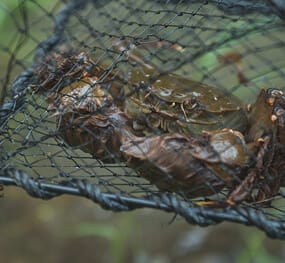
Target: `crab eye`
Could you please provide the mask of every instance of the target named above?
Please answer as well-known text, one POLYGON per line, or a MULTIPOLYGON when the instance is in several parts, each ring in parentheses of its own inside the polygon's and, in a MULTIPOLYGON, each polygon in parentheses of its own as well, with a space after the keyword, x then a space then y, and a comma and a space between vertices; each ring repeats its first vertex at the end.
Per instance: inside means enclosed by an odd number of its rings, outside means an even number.
POLYGON ((172 94, 172 90, 166 90, 168 89, 160 91, 160 95, 164 97, 167 97, 171 95, 172 94))
POLYGON ((174 97, 179 98, 177 99, 182 99, 186 97, 188 95, 181 93, 175 93, 174 97))

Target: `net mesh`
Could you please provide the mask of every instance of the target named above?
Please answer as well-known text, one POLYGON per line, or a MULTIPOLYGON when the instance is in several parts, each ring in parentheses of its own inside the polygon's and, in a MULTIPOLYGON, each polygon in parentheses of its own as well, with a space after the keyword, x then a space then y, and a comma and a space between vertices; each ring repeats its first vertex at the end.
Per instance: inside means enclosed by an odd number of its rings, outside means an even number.
MULTIPOLYGON (((283 56, 285 40, 284 25, 284 6, 277 1, 132 1, 128 0, 112 1, 51 1, 47 4, 41 1, 23 0, 16 6, 0 5, 3 16, 1 27, 3 38, 0 43, 1 65, 0 157, 1 163, 0 181, 4 185, 17 185, 33 196, 48 199, 63 194, 71 194, 88 197, 106 209, 117 211, 127 211, 139 208, 149 207, 175 213, 183 217, 190 223, 204 226, 230 221, 258 227, 272 237, 285 238, 282 184, 283 174, 282 119, 276 134, 274 127, 263 128, 263 112, 256 116, 261 120, 252 131, 257 132, 265 130, 261 145, 251 155, 243 144, 253 142, 255 138, 248 127, 254 122, 253 117, 247 118, 247 111, 240 108, 242 104, 254 103, 261 89, 273 88, 284 89, 285 62, 283 56), (211 141, 220 140, 212 133, 203 130, 220 130, 224 127, 240 130, 241 134, 225 131, 221 138, 230 144, 227 149, 213 148, 211 141), (238 160, 230 161, 232 150, 239 150, 238 160), (207 92, 212 89, 217 105, 212 102, 207 92), (203 102, 195 100, 199 92, 205 97, 203 102), (266 143, 269 135, 278 138, 266 143), (243 103, 234 104, 237 97, 243 103), (259 180, 267 174, 268 180, 259 180), (255 182, 250 187, 250 178, 255 182), (266 173, 260 171, 265 167, 266 173)), ((277 118, 283 115, 282 100, 275 109, 277 118)))

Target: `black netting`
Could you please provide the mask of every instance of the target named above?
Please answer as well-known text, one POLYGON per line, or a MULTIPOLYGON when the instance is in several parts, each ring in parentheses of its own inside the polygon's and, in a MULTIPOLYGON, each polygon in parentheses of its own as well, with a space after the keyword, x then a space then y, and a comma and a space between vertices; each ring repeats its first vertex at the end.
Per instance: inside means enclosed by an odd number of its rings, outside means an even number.
POLYGON ((84 196, 99 204, 104 208, 116 211, 128 211, 139 208, 149 207, 175 213, 183 217, 190 223, 205 226, 227 221, 256 226, 275 238, 285 238, 284 222, 285 216, 282 188, 284 184, 284 115, 285 98, 282 92, 284 88, 285 64, 283 57, 285 46, 284 21, 285 5, 280 1, 130 1, 126 0, 114 1, 79 0, 42 2, 30 0, 21 0, 17 6, 0 5, 3 18, 0 31, 3 36, 0 42, 1 66, 0 77, 1 85, 0 158, 1 162, 0 181, 4 186, 12 185, 24 188, 31 196, 47 199, 66 194, 84 196))

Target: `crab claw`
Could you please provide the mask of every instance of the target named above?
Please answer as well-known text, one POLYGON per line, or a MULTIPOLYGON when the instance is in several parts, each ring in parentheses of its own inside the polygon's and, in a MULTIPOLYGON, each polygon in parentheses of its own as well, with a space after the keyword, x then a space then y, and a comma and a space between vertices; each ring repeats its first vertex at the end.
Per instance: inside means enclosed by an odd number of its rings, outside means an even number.
POLYGON ((279 126, 280 126, 284 127, 285 125, 285 112, 284 108, 280 107, 281 106, 276 106, 273 110, 273 115, 272 113, 271 118, 273 121, 277 121, 279 126))
POLYGON ((284 93, 284 92, 279 89, 274 88, 270 88, 266 90, 266 95, 267 99, 266 100, 267 104, 273 107, 276 105, 276 101, 281 98, 281 99, 285 100, 284 93))
POLYGON ((277 129, 278 143, 283 147, 281 148, 285 148, 285 111, 284 107, 281 106, 281 102, 282 104, 283 102, 285 107, 285 99, 281 98, 283 99, 280 99, 275 103, 279 105, 275 107, 274 107, 272 116, 270 117, 274 117, 276 125, 277 125, 277 129))
POLYGON ((249 132, 247 136, 247 141, 251 142, 256 141, 261 138, 269 134, 273 134, 276 127, 276 125, 284 127, 285 120, 281 116, 285 115, 284 113, 285 103, 285 97, 283 92, 279 89, 273 88, 265 90, 261 90, 261 91, 256 101, 252 106, 249 115, 249 132))

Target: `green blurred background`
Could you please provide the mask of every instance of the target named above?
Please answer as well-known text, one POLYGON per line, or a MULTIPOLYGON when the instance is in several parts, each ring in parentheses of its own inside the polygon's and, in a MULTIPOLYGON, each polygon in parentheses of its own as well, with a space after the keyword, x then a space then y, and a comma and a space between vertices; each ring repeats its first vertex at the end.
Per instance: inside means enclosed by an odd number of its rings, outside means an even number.
MULTIPOLYGON (((172 222, 174 215, 149 209, 141 209, 137 211, 125 213, 116 213, 103 210, 95 204, 85 199, 76 197, 66 196, 47 201, 30 198, 22 189, 14 187, 5 187, 4 197, 0 199, 0 261, 12 263, 33 262, 110 262, 158 263, 183 262, 221 263, 225 262, 246 263, 252 262, 265 263, 277 263, 285 261, 285 242, 270 239, 257 229, 228 223, 205 228, 192 226, 179 217, 172 222)), ((10 0, 1 0, 0 5, 0 78, 3 85, 10 66, 12 67, 14 76, 9 76, 9 82, 32 61, 34 47, 49 34, 49 27, 44 32, 35 25, 32 33, 33 37, 24 37, 31 32, 19 34, 19 30, 15 30, 15 17, 24 15, 19 6, 22 1, 10 0), (11 54, 17 54, 17 58, 24 64, 21 64, 11 58, 11 54)), ((39 0, 27 5, 29 16, 33 16, 43 23, 52 23, 52 18, 48 17, 42 20, 43 13, 39 6, 51 12, 59 7, 58 1, 51 1, 39 0)))

